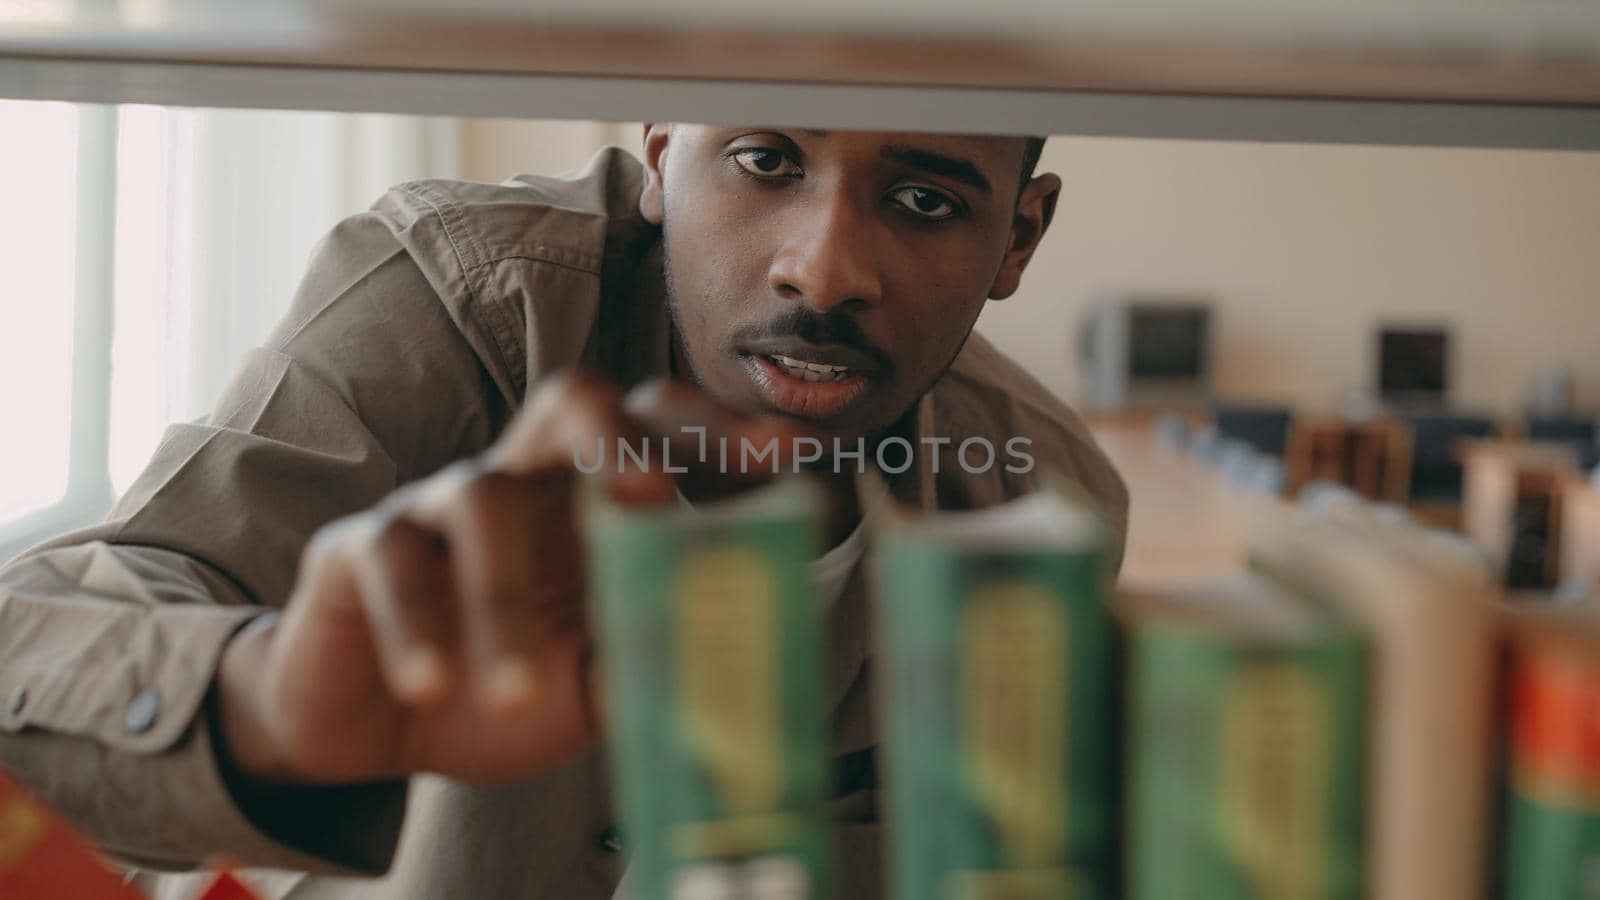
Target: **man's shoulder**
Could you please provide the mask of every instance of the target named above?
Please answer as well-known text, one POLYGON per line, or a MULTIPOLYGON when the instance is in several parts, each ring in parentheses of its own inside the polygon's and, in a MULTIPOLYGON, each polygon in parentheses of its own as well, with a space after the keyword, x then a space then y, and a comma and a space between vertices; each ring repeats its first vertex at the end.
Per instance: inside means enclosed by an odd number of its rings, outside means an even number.
POLYGON ((497 184, 453 179, 418 179, 393 186, 371 208, 385 217, 402 245, 419 261, 437 259, 463 270, 506 260, 542 261, 599 275, 617 243, 630 245, 651 230, 638 213, 638 199, 643 183, 643 164, 619 147, 607 147, 599 151, 580 172, 565 176, 519 174, 497 184))
POLYGON ((317 254, 314 269, 327 280, 347 285, 399 252, 416 269, 469 343, 504 397, 515 405, 531 379, 576 364, 588 347, 607 291, 623 291, 639 274, 638 264, 659 242, 659 229, 643 219, 637 206, 643 183, 643 164, 619 147, 601 149, 580 172, 567 176, 519 175, 497 184, 448 179, 419 179, 390 187, 366 212, 345 219, 330 233, 317 254))
POLYGON ((1080 416, 1050 390, 975 330, 942 379, 935 394, 940 410, 958 423, 989 426, 1006 425, 1018 427, 1019 433, 1068 452, 1085 452, 1097 458, 1103 457, 1080 416))
POLYGON ((1120 530, 1125 521, 1128 495, 1124 482, 1093 437, 1083 419, 1062 400, 980 334, 974 331, 932 394, 938 419, 951 438, 982 435, 994 440, 1027 439, 1027 448, 1040 468, 1078 482, 1103 508, 1120 530))

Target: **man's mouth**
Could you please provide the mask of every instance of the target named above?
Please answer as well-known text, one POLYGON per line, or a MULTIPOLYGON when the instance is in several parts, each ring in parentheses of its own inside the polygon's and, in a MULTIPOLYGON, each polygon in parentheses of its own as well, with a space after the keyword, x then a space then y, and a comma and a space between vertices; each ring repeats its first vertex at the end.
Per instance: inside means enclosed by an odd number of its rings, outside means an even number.
POLYGON ((814 383, 825 382, 836 382, 845 380, 853 374, 851 369, 845 366, 805 361, 781 354, 766 354, 765 358, 774 364, 786 374, 805 381, 814 383))
POLYGON ((770 352, 745 353, 742 358, 757 390, 770 406, 781 413, 814 420, 825 420, 839 415, 864 394, 870 384, 870 379, 865 369, 843 364, 825 362, 794 355, 770 352))

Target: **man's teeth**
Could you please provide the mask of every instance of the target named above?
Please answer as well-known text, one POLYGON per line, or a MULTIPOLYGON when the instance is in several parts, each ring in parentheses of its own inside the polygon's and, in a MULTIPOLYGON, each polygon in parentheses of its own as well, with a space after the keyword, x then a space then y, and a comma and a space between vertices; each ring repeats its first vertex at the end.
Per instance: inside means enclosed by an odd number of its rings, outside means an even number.
POLYGON ((809 362, 773 353, 768 358, 788 375, 810 382, 819 382, 842 381, 852 374, 848 367, 809 362))

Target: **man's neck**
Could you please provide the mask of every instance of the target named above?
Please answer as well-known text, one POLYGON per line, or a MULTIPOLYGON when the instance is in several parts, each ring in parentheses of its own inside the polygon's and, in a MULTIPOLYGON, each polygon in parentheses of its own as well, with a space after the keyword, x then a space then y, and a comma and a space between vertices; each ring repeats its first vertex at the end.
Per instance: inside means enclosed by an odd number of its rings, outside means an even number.
POLYGON ((860 523, 861 519, 860 503, 855 480, 848 471, 842 472, 829 472, 822 476, 826 499, 825 517, 823 523, 826 546, 834 547, 844 542, 860 523))

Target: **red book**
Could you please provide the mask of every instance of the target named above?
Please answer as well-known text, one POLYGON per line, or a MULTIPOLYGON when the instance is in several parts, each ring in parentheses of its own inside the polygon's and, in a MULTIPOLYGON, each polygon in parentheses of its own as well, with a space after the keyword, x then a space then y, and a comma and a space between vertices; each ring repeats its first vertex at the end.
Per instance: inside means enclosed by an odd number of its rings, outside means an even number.
POLYGON ((142 900, 143 894, 123 881, 96 852, 78 837, 66 823, 5 773, 0 770, 0 898, 25 900, 142 900))
POLYGON ((1600 608, 1522 612, 1512 618, 1512 652, 1510 656, 1509 740, 1502 857, 1506 900, 1595 897, 1600 889, 1600 608))
POLYGON ((196 900, 259 900, 259 896, 230 872, 222 872, 196 900))

